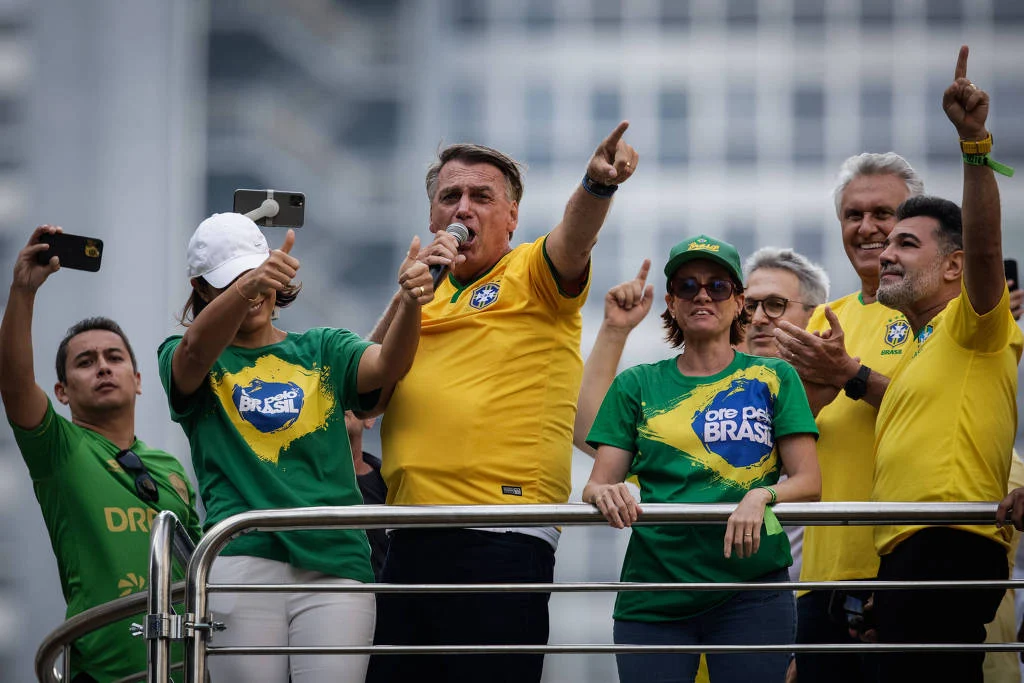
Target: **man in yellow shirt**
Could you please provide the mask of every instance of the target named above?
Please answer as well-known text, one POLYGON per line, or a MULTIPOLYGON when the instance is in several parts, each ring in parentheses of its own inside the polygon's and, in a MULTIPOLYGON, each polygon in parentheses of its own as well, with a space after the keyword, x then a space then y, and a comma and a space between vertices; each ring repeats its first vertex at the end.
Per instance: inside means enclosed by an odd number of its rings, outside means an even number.
MULTIPOLYGON (((967 46, 960 51, 953 82, 943 95, 943 108, 959 134, 964 158, 963 208, 934 197, 917 197, 902 204, 880 257, 879 301, 904 313, 914 334, 883 396, 876 424, 874 485, 870 499, 881 501, 981 501, 1001 499, 1005 494, 1016 427, 1017 368, 1024 340, 1011 314, 1007 286, 1003 276, 999 192, 993 170, 1012 173, 989 158, 992 138, 985 127, 990 98, 967 78, 967 46)), ((876 526, 875 545, 880 557, 879 580, 1005 580, 1011 530, 992 526, 924 527, 920 526, 876 526)), ((937 592, 902 590, 875 592, 874 609, 879 641, 890 643, 954 642, 980 643, 1002 597, 1003 590, 958 590, 937 592)), ((909 653, 888 654, 881 660, 880 681, 922 680, 967 683, 982 681, 983 652, 909 653)))
MULTIPOLYGON (((569 499, 574 406, 583 366, 580 355, 581 307, 588 291, 591 253, 617 187, 632 175, 639 157, 622 138, 629 123, 623 121, 598 147, 558 226, 535 242, 511 247, 523 188, 519 165, 502 152, 477 145, 454 145, 442 150, 426 177, 434 242, 420 253, 424 263, 450 269, 446 278, 436 280, 434 300, 424 307, 420 345, 413 367, 391 396, 382 426, 382 472, 388 487, 388 504, 423 505, 563 503, 569 499), (465 226, 469 236, 460 243, 445 228, 457 222, 465 226)), ((382 579, 390 583, 470 583, 551 582, 557 529, 510 528, 506 529, 410 529, 393 531, 382 579)), ((377 644, 447 645, 466 644, 545 644, 548 637, 547 594, 465 594, 378 596, 377 644)), ((540 681, 543 655, 461 656, 457 655, 383 656, 372 658, 368 681, 540 681)), ((380 336, 388 323, 387 313, 371 337, 380 336)))
MULTIPOLYGON (((923 193, 923 181, 906 160, 893 152, 883 154, 865 153, 848 158, 839 170, 839 181, 834 193, 844 248, 861 281, 861 289, 816 309, 805 329, 780 319, 775 331, 781 357, 791 362, 803 378, 819 430, 818 456, 822 474, 822 502, 867 501, 872 488, 875 419, 882 394, 912 335, 906 317, 876 301, 879 278, 879 252, 896 222, 896 209, 905 199, 923 193)), ((871 526, 807 526, 804 536, 801 581, 871 580, 877 575, 878 563, 871 526)), ((853 603, 866 601, 866 593, 837 590, 808 591, 798 598, 798 643, 856 643, 850 636, 844 609, 848 596, 853 603)), ((799 652, 796 659, 800 683, 861 683, 874 680, 877 663, 871 654, 799 652)))

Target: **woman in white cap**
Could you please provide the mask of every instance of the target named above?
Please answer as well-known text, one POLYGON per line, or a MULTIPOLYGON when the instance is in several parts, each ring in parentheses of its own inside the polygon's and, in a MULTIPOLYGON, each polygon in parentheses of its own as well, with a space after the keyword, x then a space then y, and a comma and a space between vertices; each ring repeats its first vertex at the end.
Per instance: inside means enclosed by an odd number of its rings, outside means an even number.
MULTIPOLYGON (((636 526, 632 532, 620 575, 623 582, 786 582, 791 558, 788 539, 768 507, 777 501, 817 501, 821 484, 815 449, 816 426, 797 372, 782 360, 747 355, 733 349, 742 339, 745 324, 740 259, 734 246, 700 234, 673 247, 665 268, 667 311, 662 315, 667 341, 682 352, 666 361, 629 368, 613 381, 586 440, 597 450, 591 477, 583 492, 583 501, 594 504, 615 528, 631 526, 642 512, 623 482, 628 475, 636 475, 644 503, 736 503, 726 525, 636 526), (790 478, 779 483, 779 471, 784 464, 790 478)), ((675 645, 749 645, 794 643, 796 624, 795 601, 791 590, 723 591, 690 591, 620 592, 615 605, 614 639, 618 644, 675 645)), ((707 655, 711 683, 784 680, 790 655, 784 652, 707 655)), ((699 652, 689 653, 616 655, 620 681, 692 682, 698 669, 699 652)))
MULTIPOLYGON (((285 332, 273 325, 273 312, 294 302, 302 286, 292 282, 301 264, 290 254, 296 235, 290 229, 281 248, 272 250, 253 220, 238 214, 216 214, 201 223, 189 241, 187 259, 192 292, 181 317, 187 332, 168 338, 159 349, 160 374, 173 417, 189 438, 194 466, 207 512, 206 527, 234 514, 255 509, 362 504, 354 473, 344 418, 345 410, 371 411, 411 366, 418 343, 421 306, 433 297, 428 266, 415 260, 420 245, 416 237, 398 273, 403 302, 382 344, 373 344, 344 329, 318 328, 302 333, 285 332)), ((218 645, 366 646, 372 643, 375 618, 374 595, 365 593, 245 594, 214 593, 209 607, 228 628, 217 636, 218 645)), ((248 534, 230 542, 211 567, 212 583, 364 583, 373 581, 366 535, 361 531, 307 531, 248 534)), ((208 665, 217 683, 254 682, 333 683, 364 680, 368 656, 307 655, 287 656, 214 656, 208 665)))

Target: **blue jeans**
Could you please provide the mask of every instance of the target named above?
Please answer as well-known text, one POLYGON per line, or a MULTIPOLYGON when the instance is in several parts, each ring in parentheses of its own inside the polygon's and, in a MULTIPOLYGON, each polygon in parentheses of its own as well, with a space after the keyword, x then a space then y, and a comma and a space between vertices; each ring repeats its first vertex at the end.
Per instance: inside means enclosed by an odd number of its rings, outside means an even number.
MULTIPOLYGON (((792 590, 779 590, 740 591, 724 603, 702 614, 682 620, 662 622, 645 622, 616 620, 614 627, 615 644, 671 645, 793 644, 796 632, 796 607, 792 590)), ((663 654, 616 654, 620 683, 693 683, 699 663, 699 653, 667 653, 663 654)), ((787 651, 766 653, 733 653, 707 655, 707 661, 711 683, 783 682, 791 656, 787 651)), ((788 582, 788 572, 784 569, 760 577, 756 582, 788 582)))

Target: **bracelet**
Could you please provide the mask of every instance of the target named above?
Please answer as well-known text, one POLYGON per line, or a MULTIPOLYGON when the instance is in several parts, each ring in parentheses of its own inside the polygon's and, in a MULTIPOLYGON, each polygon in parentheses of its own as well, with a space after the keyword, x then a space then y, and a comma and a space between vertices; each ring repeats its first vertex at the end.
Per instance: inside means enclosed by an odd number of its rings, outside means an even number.
POLYGON ((979 140, 968 140, 960 139, 960 146, 963 154, 979 155, 980 154, 987 154, 991 152, 993 144, 993 136, 989 133, 986 138, 979 140))
POLYGON ((605 199, 610 198, 618 189, 618 185, 607 185, 598 183, 585 174, 582 181, 583 188, 589 193, 594 196, 605 199))
POLYGON ((246 297, 240 288, 238 279, 234 283, 234 288, 237 293, 247 302, 251 305, 254 305, 260 302, 263 298, 262 294, 255 297, 251 298, 246 297))
POLYGON ((1013 168, 991 159, 988 153, 980 153, 974 154, 963 152, 963 160, 965 164, 975 166, 988 166, 995 172, 1008 177, 1012 177, 1015 172, 1013 168))
POLYGON ((770 494, 771 498, 767 505, 774 505, 777 500, 777 496, 776 492, 773 487, 769 486, 759 486, 759 488, 767 490, 770 494))

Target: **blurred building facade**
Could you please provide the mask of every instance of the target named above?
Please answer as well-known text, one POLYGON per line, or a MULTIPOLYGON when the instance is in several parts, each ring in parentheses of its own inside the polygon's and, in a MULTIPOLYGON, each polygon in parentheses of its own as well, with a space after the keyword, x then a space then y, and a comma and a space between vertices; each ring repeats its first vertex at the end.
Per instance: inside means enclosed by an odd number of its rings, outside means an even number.
MULTIPOLYGON (((35 222, 63 222, 67 230, 107 239, 104 272, 94 279, 71 273, 44 296, 54 312, 36 326, 37 370, 44 388, 53 383, 49 360, 64 327, 84 315, 82 302, 123 321, 138 349, 147 388, 139 432, 150 442, 187 456, 187 446, 163 408, 153 353, 188 293, 182 264, 185 240, 203 214, 231 210, 233 189, 244 187, 305 191, 308 211, 294 252, 302 261, 303 294, 280 320, 289 329, 338 324, 365 335, 391 296, 397 266, 413 234, 428 236, 423 174, 439 145, 472 140, 507 151, 528 165, 516 243, 533 239, 554 227, 596 144, 623 118, 632 122, 627 137, 642 155, 638 171, 620 193, 594 254, 592 293, 584 312, 584 355, 600 323, 603 293, 650 257, 658 274, 671 245, 698 231, 726 238, 745 255, 764 245, 792 246, 827 267, 837 296, 858 284, 842 248, 830 189, 840 161, 857 152, 898 150, 923 174, 928 191, 959 200, 960 168, 955 134, 939 106, 961 43, 971 44, 970 78, 992 93, 996 159, 1024 170, 1024 6, 1017 0, 663 0, 193 0, 76 3, 6 0, 0 4, 0 259, 6 272, 35 222)), ((0 671, 27 672, 36 643, 63 615, 56 576, 32 568, 53 561, 23 466, 7 429, 0 432, 0 671)), ((597 528, 568 530, 557 555, 559 580, 616 580, 626 535, 597 528)), ((552 643, 611 642, 611 595, 552 597, 552 643)), ((548 658, 546 680, 615 681, 611 656, 548 658)), ((1024 259, 1024 194, 1003 181, 1005 252, 1024 259)), ((653 314, 629 341, 625 365, 669 356, 653 314)), ((577 453, 574 470, 576 496, 589 474, 589 459, 577 453)), ((282 231, 266 230, 272 244, 284 237, 282 231)))

